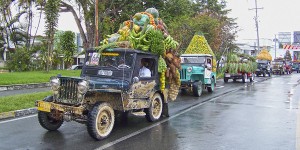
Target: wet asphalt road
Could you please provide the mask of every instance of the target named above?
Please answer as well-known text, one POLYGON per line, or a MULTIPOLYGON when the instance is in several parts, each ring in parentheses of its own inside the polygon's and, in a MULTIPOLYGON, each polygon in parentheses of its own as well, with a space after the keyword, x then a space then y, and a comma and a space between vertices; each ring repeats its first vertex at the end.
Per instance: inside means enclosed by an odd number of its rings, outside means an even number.
POLYGON ((232 82, 225 84, 221 81, 218 82, 218 87, 215 92, 211 94, 204 92, 200 98, 194 97, 188 94, 180 95, 177 100, 169 103, 170 113, 171 117, 162 119, 155 123, 148 123, 144 117, 139 117, 129 116, 128 121, 123 123, 118 118, 112 133, 107 139, 100 141, 95 141, 88 135, 85 125, 74 122, 66 122, 57 132, 48 132, 39 125, 36 115, 0 122, 0 150, 13 149, 30 150, 51 149, 55 150, 60 149, 102 149, 117 150, 121 149, 126 150, 161 150, 197 150, 201 149, 208 150, 249 150, 272 150, 276 149, 283 150, 289 150, 300 149, 300 113, 298 109, 300 97, 300 88, 299 84, 300 74, 291 74, 293 75, 275 76, 271 78, 256 77, 257 83, 234 83, 232 82))

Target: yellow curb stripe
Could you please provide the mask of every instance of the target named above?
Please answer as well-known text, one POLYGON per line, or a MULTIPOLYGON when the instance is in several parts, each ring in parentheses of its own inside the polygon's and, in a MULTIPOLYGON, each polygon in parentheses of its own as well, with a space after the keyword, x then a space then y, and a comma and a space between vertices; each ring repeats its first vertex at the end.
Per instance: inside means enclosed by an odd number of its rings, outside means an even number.
POLYGON ((15 117, 15 112, 13 111, 9 111, 11 112, 6 112, 0 113, 0 119, 13 118, 15 117))

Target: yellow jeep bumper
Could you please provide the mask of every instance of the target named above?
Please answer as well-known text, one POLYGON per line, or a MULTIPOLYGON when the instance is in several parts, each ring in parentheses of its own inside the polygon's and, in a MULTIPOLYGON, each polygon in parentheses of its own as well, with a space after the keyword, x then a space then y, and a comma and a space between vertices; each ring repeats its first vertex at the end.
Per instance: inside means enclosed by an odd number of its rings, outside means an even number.
POLYGON ((52 110, 57 110, 63 112, 69 112, 74 113, 79 115, 83 115, 82 114, 84 110, 85 109, 81 106, 77 107, 64 105, 60 104, 53 103, 53 102, 38 101, 36 102, 37 108, 40 111, 46 112, 50 112, 52 110))

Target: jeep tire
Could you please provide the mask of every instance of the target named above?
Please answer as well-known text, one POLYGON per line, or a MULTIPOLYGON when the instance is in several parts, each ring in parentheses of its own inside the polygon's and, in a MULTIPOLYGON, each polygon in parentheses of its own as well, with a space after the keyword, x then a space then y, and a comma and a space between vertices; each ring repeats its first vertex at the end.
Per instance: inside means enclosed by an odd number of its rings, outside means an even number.
POLYGON ((246 83, 247 75, 245 72, 242 76, 242 82, 245 83, 246 83))
POLYGON ((57 120, 51 117, 51 113, 40 111, 38 111, 38 120, 41 126, 46 129, 50 131, 56 131, 63 123, 63 119, 61 120, 57 120))
POLYGON ((201 81, 197 81, 193 83, 192 88, 193 95, 197 97, 200 97, 202 93, 202 82, 201 81))
POLYGON ((215 82, 214 78, 209 79, 211 80, 211 84, 210 87, 207 87, 207 91, 210 93, 212 93, 214 91, 215 87, 215 82))
POLYGON ((87 129, 90 136, 97 140, 100 140, 105 138, 110 135, 111 132, 113 128, 115 121, 115 116, 114 111, 109 103, 105 102, 101 102, 103 103, 96 103, 93 107, 88 116, 87 129))
POLYGON ((227 83, 229 79, 226 77, 224 77, 224 82, 227 83))
POLYGON ((252 73, 251 76, 249 80, 251 81, 249 82, 253 82, 255 77, 254 73, 253 75, 252 73))
POLYGON ((158 120, 158 118, 159 120, 162 114, 163 104, 163 102, 161 96, 159 93, 155 93, 151 98, 150 107, 145 109, 146 117, 146 118, 149 122, 153 122, 158 120))

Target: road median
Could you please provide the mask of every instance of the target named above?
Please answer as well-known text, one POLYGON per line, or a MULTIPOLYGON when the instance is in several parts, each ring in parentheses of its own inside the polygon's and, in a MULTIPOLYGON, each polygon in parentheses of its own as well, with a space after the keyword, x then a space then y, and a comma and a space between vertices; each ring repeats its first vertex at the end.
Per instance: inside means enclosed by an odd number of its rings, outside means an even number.
POLYGON ((25 84, 21 84, 5 85, 0 85, 0 91, 14 90, 29 89, 37 88, 50 87, 50 83, 46 82, 48 83, 35 83, 25 84))

